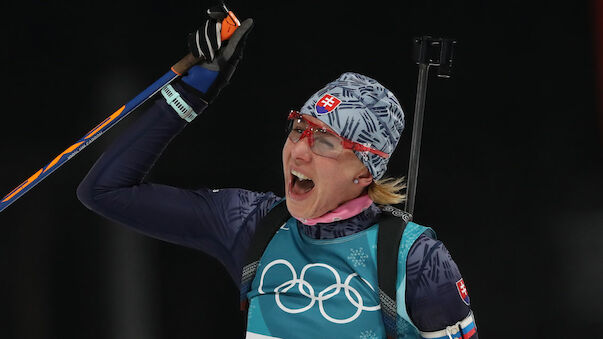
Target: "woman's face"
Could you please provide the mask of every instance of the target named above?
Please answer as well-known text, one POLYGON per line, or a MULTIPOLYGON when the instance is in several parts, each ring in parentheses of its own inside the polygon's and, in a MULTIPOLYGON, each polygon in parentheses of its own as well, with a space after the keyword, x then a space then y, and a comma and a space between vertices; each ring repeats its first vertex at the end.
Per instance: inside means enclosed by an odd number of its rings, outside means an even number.
MULTIPOLYGON (((286 201, 289 212, 297 218, 309 219, 321 216, 337 207, 345 202, 358 197, 372 181, 372 177, 367 169, 351 150, 346 149, 335 159, 322 156, 313 153, 308 142, 308 138, 303 138, 294 144, 288 137, 284 146, 282 155, 284 172, 286 201), (358 179, 358 183, 354 184, 354 179, 358 179)), ((304 115, 306 119, 322 127, 329 127, 321 121, 313 117, 304 115)))

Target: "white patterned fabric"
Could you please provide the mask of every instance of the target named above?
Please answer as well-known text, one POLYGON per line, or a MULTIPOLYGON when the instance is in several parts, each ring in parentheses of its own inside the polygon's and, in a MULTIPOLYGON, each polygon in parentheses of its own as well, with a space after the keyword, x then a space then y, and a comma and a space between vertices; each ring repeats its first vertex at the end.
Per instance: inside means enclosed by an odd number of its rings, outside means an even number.
MULTIPOLYGON (((328 84, 308 99, 299 112, 310 115, 319 119, 344 138, 384 152, 391 155, 397 144, 404 127, 404 113, 394 94, 372 78, 356 73, 347 72, 343 74, 336 80, 328 84)), ((355 151, 356 155, 363 162, 375 179, 381 178, 386 171, 388 160, 373 153, 355 151)))

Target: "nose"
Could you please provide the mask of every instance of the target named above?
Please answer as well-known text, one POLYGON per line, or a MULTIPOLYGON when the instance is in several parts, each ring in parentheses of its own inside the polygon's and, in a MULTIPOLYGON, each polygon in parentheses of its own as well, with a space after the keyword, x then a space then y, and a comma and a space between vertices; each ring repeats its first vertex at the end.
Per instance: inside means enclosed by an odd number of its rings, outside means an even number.
POLYGON ((312 158, 313 153, 310 145, 312 136, 304 133, 298 141, 297 143, 294 143, 290 140, 289 140, 291 148, 291 156, 296 162, 301 161, 306 162, 310 162, 312 158))

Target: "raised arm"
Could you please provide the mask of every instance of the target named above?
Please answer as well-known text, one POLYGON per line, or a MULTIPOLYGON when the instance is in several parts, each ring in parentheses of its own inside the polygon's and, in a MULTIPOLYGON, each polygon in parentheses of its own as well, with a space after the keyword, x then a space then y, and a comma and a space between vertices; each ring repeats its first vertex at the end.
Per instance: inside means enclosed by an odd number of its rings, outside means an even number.
POLYGON ((257 193, 239 189, 217 190, 209 189, 189 190, 147 182, 143 180, 172 139, 178 135, 188 123, 203 111, 229 81, 240 59, 245 40, 253 24, 251 19, 246 19, 227 42, 220 42, 220 16, 214 12, 208 10, 209 18, 199 30, 191 34, 188 40, 191 51, 195 56, 204 55, 207 61, 202 64, 193 66, 182 78, 177 80, 155 97, 144 113, 140 112, 141 117, 115 141, 99 159, 77 189, 78 197, 85 206, 102 216, 156 238, 201 250, 220 259, 237 283, 239 278, 239 266, 250 235, 254 232, 255 221, 263 216, 277 198, 272 194, 257 193))

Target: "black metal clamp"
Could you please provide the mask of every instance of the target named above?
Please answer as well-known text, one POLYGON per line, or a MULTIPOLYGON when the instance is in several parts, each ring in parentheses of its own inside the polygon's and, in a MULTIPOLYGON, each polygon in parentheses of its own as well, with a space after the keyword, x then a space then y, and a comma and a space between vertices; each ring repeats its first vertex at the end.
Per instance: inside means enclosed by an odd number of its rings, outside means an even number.
POLYGON ((430 36, 414 37, 413 58, 419 66, 419 71, 412 136, 408 175, 407 198, 404 210, 410 214, 411 218, 414 213, 414 209, 418 172, 424 110, 429 69, 431 65, 438 68, 437 76, 441 78, 451 78, 453 59, 453 51, 456 44, 456 40, 447 38, 434 38, 430 36))

